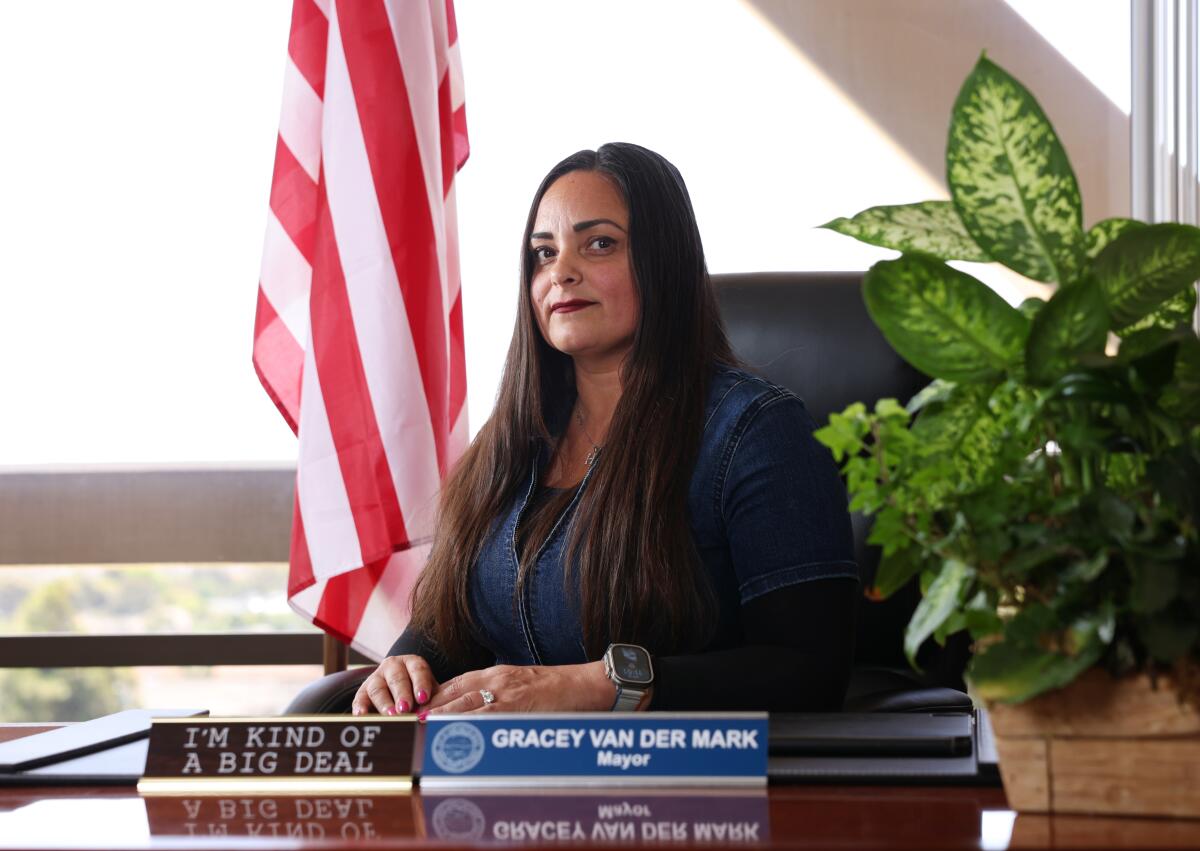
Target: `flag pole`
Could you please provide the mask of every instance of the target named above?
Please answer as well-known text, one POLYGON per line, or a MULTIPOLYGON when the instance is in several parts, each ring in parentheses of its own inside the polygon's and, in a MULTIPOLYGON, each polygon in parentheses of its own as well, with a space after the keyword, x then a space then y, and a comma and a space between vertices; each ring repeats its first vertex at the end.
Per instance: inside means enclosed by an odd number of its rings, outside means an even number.
POLYGON ((323 634, 323 662, 325 675, 347 670, 349 659, 349 647, 330 634, 323 634))

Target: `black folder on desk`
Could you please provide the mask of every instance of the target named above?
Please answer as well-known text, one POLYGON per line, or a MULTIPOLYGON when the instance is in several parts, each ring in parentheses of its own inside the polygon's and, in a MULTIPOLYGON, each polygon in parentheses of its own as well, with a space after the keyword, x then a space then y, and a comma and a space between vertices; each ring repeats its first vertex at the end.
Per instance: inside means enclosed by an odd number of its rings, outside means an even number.
POLYGON ((127 710, 85 722, 69 725, 50 731, 0 743, 0 786, 69 785, 131 785, 137 782, 144 771, 151 720, 155 717, 187 717, 207 714, 206 710, 127 710))
POLYGON ((972 752, 973 721, 971 713, 824 713, 771 715, 769 731, 771 754, 818 755, 924 756, 941 757, 960 756, 972 752))
POLYGON ((998 784, 994 752, 985 712, 980 720, 974 712, 950 713, 868 713, 784 714, 771 716, 768 774, 772 782, 811 783, 929 783, 998 784))

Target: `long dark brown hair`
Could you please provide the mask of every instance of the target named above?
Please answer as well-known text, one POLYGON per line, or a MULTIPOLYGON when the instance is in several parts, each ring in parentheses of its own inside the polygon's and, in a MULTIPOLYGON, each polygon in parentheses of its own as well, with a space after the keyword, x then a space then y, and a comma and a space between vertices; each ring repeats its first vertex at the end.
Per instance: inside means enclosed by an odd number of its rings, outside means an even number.
POLYGON ((414 591, 412 624, 452 661, 466 662, 473 642, 468 578, 494 522, 528 483, 535 458, 556 437, 550 432, 576 397, 572 358, 547 344, 537 326, 529 292, 535 263, 528 244, 542 196, 557 179, 573 171, 596 171, 613 181, 628 207, 633 278, 640 300, 640 315, 632 348, 621 367, 622 392, 601 453, 581 498, 569 533, 566 562, 577 574, 584 644, 590 659, 599 658, 609 641, 637 642, 657 654, 699 649, 706 643, 715 622, 715 600, 691 536, 687 510, 688 489, 699 446, 709 376, 714 363, 734 363, 707 272, 701 240, 689 196, 679 171, 662 156, 634 144, 613 143, 567 156, 546 175, 532 200, 524 232, 518 312, 494 411, 447 480, 442 492, 432 553, 414 591))

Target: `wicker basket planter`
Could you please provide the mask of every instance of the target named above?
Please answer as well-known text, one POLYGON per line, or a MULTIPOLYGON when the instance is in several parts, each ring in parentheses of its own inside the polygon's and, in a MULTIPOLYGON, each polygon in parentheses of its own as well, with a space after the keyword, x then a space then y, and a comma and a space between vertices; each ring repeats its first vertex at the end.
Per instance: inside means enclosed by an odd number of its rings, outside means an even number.
POLYGON ((1173 689, 1161 678, 1155 690, 1147 677, 1114 679, 1105 672, 1093 669, 1066 688, 1039 697, 1020 705, 989 705, 1005 791, 1012 809, 1022 812, 1191 817, 1200 819, 1200 712, 1180 704, 1173 689))

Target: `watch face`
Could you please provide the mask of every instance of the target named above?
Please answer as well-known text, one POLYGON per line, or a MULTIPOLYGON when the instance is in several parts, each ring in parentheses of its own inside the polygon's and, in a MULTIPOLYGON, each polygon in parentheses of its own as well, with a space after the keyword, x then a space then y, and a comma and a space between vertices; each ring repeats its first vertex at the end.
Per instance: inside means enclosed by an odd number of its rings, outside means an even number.
POLYGON ((616 644, 612 646, 611 657, 614 671, 619 679, 635 684, 649 684, 653 679, 649 655, 643 648, 634 645, 616 644))

